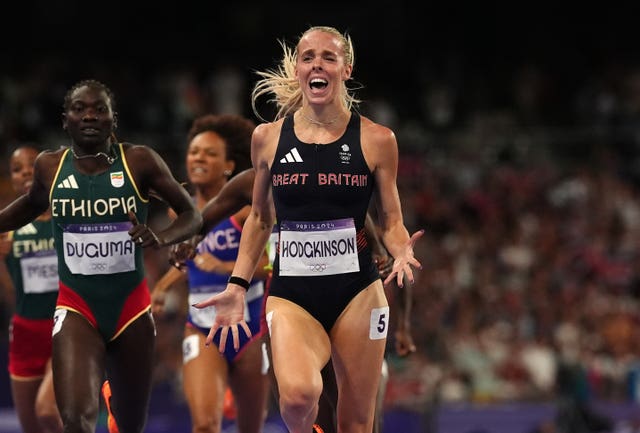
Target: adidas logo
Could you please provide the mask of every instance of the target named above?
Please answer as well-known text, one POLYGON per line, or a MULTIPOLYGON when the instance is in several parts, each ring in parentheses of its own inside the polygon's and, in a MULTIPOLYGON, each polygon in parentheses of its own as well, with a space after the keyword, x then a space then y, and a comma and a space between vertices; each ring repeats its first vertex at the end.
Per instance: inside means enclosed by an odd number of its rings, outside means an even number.
POLYGON ((73 174, 71 174, 65 179, 56 186, 57 188, 70 189, 78 189, 79 187, 73 174))
POLYGON ((280 161, 280 163, 302 162, 303 162, 303 160, 300 155, 297 149, 293 148, 288 152, 286 154, 280 161))
POLYGON ((37 234, 37 230, 33 224, 31 223, 30 223, 15 231, 17 232, 14 233, 22 235, 37 234))

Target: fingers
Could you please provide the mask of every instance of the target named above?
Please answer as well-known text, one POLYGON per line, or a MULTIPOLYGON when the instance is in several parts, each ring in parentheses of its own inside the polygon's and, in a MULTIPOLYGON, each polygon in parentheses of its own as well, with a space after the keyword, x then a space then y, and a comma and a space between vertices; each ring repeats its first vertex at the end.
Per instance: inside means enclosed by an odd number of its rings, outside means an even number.
MULTIPOLYGON (((230 329, 226 326, 223 326, 221 332, 220 336, 219 351, 220 353, 224 353, 224 352, 226 348, 226 343, 228 335, 228 330, 230 329)), ((234 348, 236 347, 235 344, 235 337, 234 340, 234 348)), ((236 350, 238 350, 237 347, 236 350)), ((237 334, 237 329, 236 332, 237 334)))
POLYGON ((153 294, 152 292, 152 311, 153 313, 158 315, 162 315, 164 311, 165 299, 165 295, 163 294, 153 294))
POLYGON ((423 229, 419 230, 412 235, 409 241, 409 245, 413 248, 416 242, 424 235, 425 231, 426 230, 423 229))
POLYGON ((395 275, 392 271, 386 278, 383 283, 384 286, 386 286, 394 279, 395 275))
POLYGON ((168 263, 175 268, 180 271, 184 273, 187 272, 186 266, 185 264, 178 261, 174 258, 169 258, 168 263))
POLYGON ((131 237, 133 242, 137 244, 143 244, 144 240, 142 236, 142 232, 138 227, 140 224, 135 213, 130 210, 128 212, 128 218, 132 224, 132 228, 128 232, 131 237))
POLYGON ((252 333, 248 325, 245 321, 240 322, 240 323, 244 330, 248 338, 250 338, 252 337, 252 333))
POLYGON ((192 304, 193 307, 201 309, 215 304, 215 300, 212 300, 212 298, 210 298, 203 301, 201 301, 197 303, 192 304))
POLYGON ((130 210, 129 209, 128 214, 129 220, 131 221, 134 226, 135 226, 139 225, 139 222, 135 213, 130 210))
MULTIPOLYGON (((229 336, 229 332, 231 329, 231 336, 234 349, 237 352, 240 348, 240 333, 237 325, 221 326, 214 324, 211 328, 205 340, 205 345, 208 346, 213 343, 217 331, 220 330, 220 337, 218 345, 218 349, 220 353, 225 353, 227 342, 229 336)), ((252 333, 246 322, 238 322, 245 332, 247 338, 251 338, 252 333)))
POLYGON ((214 323, 215 324, 211 327, 210 331, 205 340, 205 345, 208 346, 212 344, 214 336, 219 328, 219 326, 218 325, 214 323))
POLYGON ((196 250, 195 246, 187 242, 183 242, 178 244, 173 245, 171 249, 171 258, 175 263, 179 263, 183 265, 186 260, 194 258, 196 254, 196 250))
POLYGON ((240 347, 239 340, 239 332, 237 326, 234 326, 231 328, 232 330, 233 346, 236 352, 238 351, 240 347))

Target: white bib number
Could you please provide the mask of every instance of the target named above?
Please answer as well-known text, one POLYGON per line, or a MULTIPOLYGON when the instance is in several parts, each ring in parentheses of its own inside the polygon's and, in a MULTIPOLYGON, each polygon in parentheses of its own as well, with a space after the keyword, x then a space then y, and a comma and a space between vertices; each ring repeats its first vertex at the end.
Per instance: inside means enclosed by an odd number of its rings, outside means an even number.
POLYGON ((359 272, 359 267, 355 226, 352 218, 314 222, 310 221, 285 221, 280 224, 280 240, 279 247, 281 276, 308 276, 331 275, 355 272, 359 272))
POLYGON ((135 270, 135 246, 128 233, 131 226, 130 222, 115 223, 71 224, 63 227, 63 245, 65 262, 71 272, 75 274, 91 275, 102 274, 111 274, 131 271, 135 270))
POLYGON ((48 251, 47 254, 40 254, 32 256, 22 256, 20 262, 24 292, 28 294, 58 291, 58 265, 57 256, 54 251, 48 251))

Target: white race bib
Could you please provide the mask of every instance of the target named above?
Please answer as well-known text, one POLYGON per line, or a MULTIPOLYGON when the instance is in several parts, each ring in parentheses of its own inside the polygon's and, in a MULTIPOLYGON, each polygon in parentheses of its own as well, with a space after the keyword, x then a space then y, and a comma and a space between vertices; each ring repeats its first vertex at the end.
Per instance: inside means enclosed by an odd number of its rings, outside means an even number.
POLYGON ((131 222, 118 222, 114 223, 70 224, 63 227, 63 248, 65 262, 71 272, 75 274, 91 275, 100 274, 111 274, 131 271, 135 270, 135 246, 127 231, 132 227, 131 222))
POLYGON ((317 222, 309 221, 283 221, 280 225, 280 241, 279 245, 280 265, 280 276, 310 276, 331 275, 355 272, 360 271, 359 267, 355 226, 352 218, 317 222))
POLYGON ((46 251, 46 255, 42 252, 31 256, 23 255, 20 260, 21 271, 22 275, 24 293, 31 294, 58 291, 58 263, 55 251, 46 251))

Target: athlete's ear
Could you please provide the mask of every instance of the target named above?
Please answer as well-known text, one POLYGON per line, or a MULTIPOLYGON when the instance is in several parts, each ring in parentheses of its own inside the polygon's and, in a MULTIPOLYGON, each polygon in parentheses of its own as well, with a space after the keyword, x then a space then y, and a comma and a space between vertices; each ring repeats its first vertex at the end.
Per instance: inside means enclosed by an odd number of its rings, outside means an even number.
POLYGON ((114 130, 117 129, 118 123, 118 114, 119 113, 115 112, 113 114, 113 128, 114 130))
POLYGON ((67 129, 67 120, 65 112, 64 114, 63 112, 61 116, 62 124, 62 129, 66 131, 67 129))

